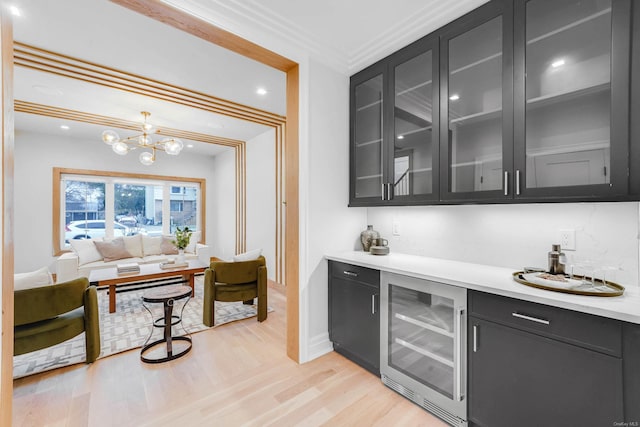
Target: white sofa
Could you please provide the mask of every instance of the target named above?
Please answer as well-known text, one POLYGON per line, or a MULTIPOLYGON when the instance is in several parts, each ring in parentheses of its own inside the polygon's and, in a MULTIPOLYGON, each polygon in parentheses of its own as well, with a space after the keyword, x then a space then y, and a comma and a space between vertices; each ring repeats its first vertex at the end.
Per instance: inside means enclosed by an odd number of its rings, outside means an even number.
MULTIPOLYGON (((118 264, 135 262, 140 264, 162 262, 177 256, 176 250, 171 243, 172 236, 156 236, 137 235, 118 238, 123 240, 126 253, 131 256, 115 259, 105 258, 94 242, 109 241, 101 239, 71 240, 72 251, 62 254, 56 261, 56 282, 60 283, 80 277, 89 277, 89 273, 93 270, 103 268, 114 267, 118 264)), ((195 232, 191 237, 190 243, 185 250, 185 259, 198 259, 205 264, 209 265, 211 254, 208 245, 197 243, 200 239, 200 232, 195 232)), ((111 242, 118 240, 114 238, 111 242)))

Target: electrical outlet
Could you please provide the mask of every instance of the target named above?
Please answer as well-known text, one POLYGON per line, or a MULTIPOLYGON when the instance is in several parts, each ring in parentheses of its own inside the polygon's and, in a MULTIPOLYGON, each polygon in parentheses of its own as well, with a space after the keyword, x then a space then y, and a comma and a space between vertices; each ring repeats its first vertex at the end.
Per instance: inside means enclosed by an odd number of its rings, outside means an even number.
POLYGON ((400 226, 399 222, 395 221, 392 224, 392 235, 397 236, 401 235, 400 234, 400 226))
POLYGON ((559 232, 559 243, 562 250, 576 251, 576 234, 574 229, 560 229, 559 232))

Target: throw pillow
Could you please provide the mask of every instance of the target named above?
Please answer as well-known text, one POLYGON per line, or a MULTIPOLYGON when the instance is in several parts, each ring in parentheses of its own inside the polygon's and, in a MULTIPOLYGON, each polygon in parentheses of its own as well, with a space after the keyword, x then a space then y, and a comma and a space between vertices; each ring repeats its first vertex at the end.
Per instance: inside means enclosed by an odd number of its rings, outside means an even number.
POLYGON ((126 250, 134 257, 143 257, 142 235, 136 234, 137 235, 123 237, 126 250))
POLYGON ((70 244, 73 250, 78 256, 78 263, 80 266, 89 263, 103 260, 103 256, 101 254, 97 249, 94 243, 96 241, 103 241, 99 238, 97 239, 91 239, 87 240, 81 239, 71 239, 70 244))
POLYGON ((124 240, 122 237, 120 237, 108 242, 100 242, 96 241, 94 243, 98 250, 102 255, 105 262, 108 262, 132 257, 132 255, 126 250, 124 240))
POLYGON ((191 235, 190 240, 188 245, 185 249, 185 253, 195 253, 196 251, 196 246, 201 240, 201 231, 196 231, 191 235))
POLYGON ((175 238, 174 236, 163 236, 162 238, 161 249, 161 253, 167 255, 174 254, 178 254, 179 252, 177 248, 174 243, 171 242, 176 239, 175 238))
POLYGON ((242 261, 249 261, 258 259, 261 255, 262 251, 262 249, 256 249, 244 253, 238 254, 233 257, 233 261, 235 262, 242 261))
POLYGON ((33 288, 47 286, 53 284, 52 276, 47 267, 43 267, 39 269, 31 272, 14 274, 14 290, 20 290, 33 288))
POLYGON ((142 238, 143 248, 143 252, 144 256, 157 255, 161 255, 162 253, 161 249, 162 241, 162 236, 143 236, 142 238))

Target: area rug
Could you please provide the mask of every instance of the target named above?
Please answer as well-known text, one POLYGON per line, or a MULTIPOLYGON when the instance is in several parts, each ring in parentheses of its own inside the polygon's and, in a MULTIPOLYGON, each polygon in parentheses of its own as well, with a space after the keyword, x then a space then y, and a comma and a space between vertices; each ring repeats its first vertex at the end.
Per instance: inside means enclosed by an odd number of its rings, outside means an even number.
MULTIPOLYGON (((106 290, 98 290, 98 300, 100 316, 101 351, 100 358, 140 347, 144 344, 153 329, 153 340, 161 338, 162 328, 152 328, 150 313, 143 307, 141 298, 145 290, 140 290, 118 293, 116 299, 116 313, 108 313, 108 294, 106 290)), ((65 342, 42 350, 13 357, 13 375, 14 379, 62 367, 85 362, 85 338, 83 333, 65 342)), ((187 303, 182 314, 182 324, 173 326, 173 336, 195 333, 209 328, 202 323, 203 297, 202 277, 196 279, 196 294, 187 303)), ((245 305, 241 302, 223 302, 215 301, 215 328, 227 323, 256 316, 258 308, 254 305, 245 305)), ((147 304, 155 319, 163 316, 162 304, 147 304)), ((186 299, 177 302, 173 314, 179 313, 186 299)), ((268 311, 274 311, 269 306, 268 311)))

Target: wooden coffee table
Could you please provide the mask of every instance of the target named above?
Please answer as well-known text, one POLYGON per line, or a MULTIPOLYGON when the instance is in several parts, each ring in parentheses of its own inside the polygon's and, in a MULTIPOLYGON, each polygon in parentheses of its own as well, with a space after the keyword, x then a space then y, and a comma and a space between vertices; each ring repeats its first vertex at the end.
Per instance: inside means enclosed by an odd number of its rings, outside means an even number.
POLYGON ((99 287, 108 286, 109 292, 109 312, 113 314, 116 310, 116 287, 123 285, 128 285, 139 282, 142 283, 149 280, 181 276, 187 281, 192 290, 192 297, 195 293, 194 286, 194 278, 195 274, 201 273, 210 266, 204 264, 195 258, 194 260, 188 260, 188 266, 168 269, 161 268, 159 263, 147 264, 140 264, 140 272, 136 273, 132 273, 118 274, 116 267, 102 269, 92 270, 89 276, 89 282, 99 287))

